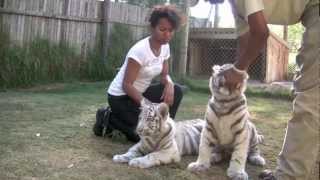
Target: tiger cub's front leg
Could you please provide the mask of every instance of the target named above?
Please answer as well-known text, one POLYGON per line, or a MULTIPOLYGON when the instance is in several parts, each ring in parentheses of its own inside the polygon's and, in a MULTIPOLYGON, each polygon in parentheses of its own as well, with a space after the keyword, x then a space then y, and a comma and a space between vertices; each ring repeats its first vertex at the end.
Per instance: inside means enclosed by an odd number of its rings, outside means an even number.
POLYGON ((142 157, 135 158, 129 161, 129 166, 131 166, 141 168, 148 168, 162 164, 168 164, 174 162, 179 162, 181 158, 178 150, 177 147, 175 148, 170 148, 169 150, 165 150, 153 152, 142 157))
POLYGON ((138 157, 142 156, 142 155, 139 150, 140 146, 140 142, 136 144, 127 151, 127 153, 118 155, 114 155, 113 158, 113 162, 120 163, 126 163, 130 161, 130 160, 135 158, 138 157))
POLYGON ((209 129, 208 128, 204 128, 201 134, 201 136, 199 148, 199 154, 196 162, 193 162, 189 164, 187 169, 190 171, 195 172, 204 171, 209 169, 210 168, 212 155, 213 146, 211 146, 212 142, 216 142, 217 141, 216 138, 212 137, 212 136, 209 129))
POLYGON ((235 137, 234 150, 233 150, 230 162, 229 167, 227 170, 227 175, 233 180, 248 180, 248 175, 245 170, 246 163, 248 152, 250 138, 248 138, 248 133, 244 131, 244 132, 235 137))

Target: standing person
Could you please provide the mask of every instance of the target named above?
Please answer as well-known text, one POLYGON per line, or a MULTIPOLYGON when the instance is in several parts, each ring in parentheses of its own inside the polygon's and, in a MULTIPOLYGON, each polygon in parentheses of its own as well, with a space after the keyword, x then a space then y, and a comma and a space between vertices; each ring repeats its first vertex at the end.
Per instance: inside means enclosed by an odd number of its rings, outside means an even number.
MULTIPOLYGON (((319 0, 229 0, 231 4, 236 22, 236 26, 239 37, 239 55, 234 64, 237 70, 231 69, 223 73, 228 87, 232 89, 236 87, 238 83, 242 82, 242 77, 241 72, 246 71, 250 65, 254 62, 263 46, 266 44, 269 33, 267 23, 273 24, 288 25, 301 22, 305 28, 301 48, 296 58, 299 69, 294 81, 295 97, 293 104, 293 114, 292 119, 288 122, 287 129, 282 149, 278 158, 278 163, 275 171, 265 171, 259 175, 262 180, 271 180, 275 179, 282 180, 307 180, 311 178, 310 174, 316 163, 319 152, 319 118, 320 62, 319 55, 320 35, 319 0)), ((208 0, 212 3, 220 3, 225 0, 208 0)))
POLYGON ((143 104, 150 101, 155 103, 166 102, 170 107, 170 117, 174 119, 181 100, 183 96, 181 88, 177 85, 173 83, 169 75, 169 68, 168 61, 170 54, 169 42, 172 38, 175 31, 181 25, 183 17, 177 11, 173 6, 165 5, 161 6, 156 6, 152 11, 149 20, 151 35, 139 41, 133 45, 127 54, 123 65, 111 83, 107 91, 110 108, 98 109, 96 116, 96 122, 93 129, 95 135, 102 136, 104 127, 106 130, 109 134, 114 128, 124 133, 129 141, 138 142, 140 138, 135 131, 138 122, 138 118, 140 111, 139 107, 143 104), (151 84, 152 80, 161 73, 161 83, 151 84))

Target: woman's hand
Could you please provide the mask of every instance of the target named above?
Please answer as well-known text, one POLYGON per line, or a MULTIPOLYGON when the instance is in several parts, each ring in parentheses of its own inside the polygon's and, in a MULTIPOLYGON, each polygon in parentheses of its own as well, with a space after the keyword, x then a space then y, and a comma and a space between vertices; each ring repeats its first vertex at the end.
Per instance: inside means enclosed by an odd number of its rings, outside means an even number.
POLYGON ((164 102, 169 105, 172 105, 174 101, 174 84, 171 82, 167 82, 165 85, 165 87, 162 95, 161 98, 163 101, 164 102))

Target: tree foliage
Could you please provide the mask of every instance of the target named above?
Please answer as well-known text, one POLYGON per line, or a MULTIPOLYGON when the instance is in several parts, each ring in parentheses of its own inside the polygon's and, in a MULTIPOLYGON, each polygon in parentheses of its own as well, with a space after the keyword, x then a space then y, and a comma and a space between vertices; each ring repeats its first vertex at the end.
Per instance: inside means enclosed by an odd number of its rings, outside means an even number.
POLYGON ((112 45, 112 47, 110 47, 109 46, 107 56, 108 54, 108 64, 111 68, 112 69, 112 73, 116 73, 117 70, 123 63, 128 50, 133 44, 133 38, 132 33, 129 26, 123 25, 125 24, 123 24, 117 23, 113 24, 112 29, 110 33, 110 42, 112 45))
POLYGON ((302 35, 304 31, 304 27, 303 27, 300 22, 299 24, 294 24, 296 25, 289 26, 288 31, 288 42, 290 49, 291 52, 297 52, 301 44, 302 35))

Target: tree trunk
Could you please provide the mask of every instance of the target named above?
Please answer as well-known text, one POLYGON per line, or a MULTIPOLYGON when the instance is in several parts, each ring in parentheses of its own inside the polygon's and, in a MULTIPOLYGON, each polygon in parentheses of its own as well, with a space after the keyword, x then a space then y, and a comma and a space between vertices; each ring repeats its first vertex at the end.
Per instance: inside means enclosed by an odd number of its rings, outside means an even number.
POLYGON ((208 24, 210 23, 210 18, 212 13, 213 7, 213 5, 211 5, 210 8, 207 18, 205 22, 204 27, 208 27, 212 28, 212 24, 208 24))
POLYGON ((283 38, 287 43, 288 37, 288 26, 284 25, 286 26, 283 26, 283 38))
POLYGON ((214 28, 218 28, 219 23, 220 19, 219 14, 219 5, 217 4, 215 4, 215 8, 214 23, 214 28))
POLYGON ((185 26, 183 26, 181 31, 182 35, 180 47, 180 58, 178 62, 178 69, 177 74, 182 77, 186 75, 187 61, 187 56, 188 42, 189 24, 189 0, 185 0, 184 7, 183 6, 184 12, 187 18, 185 26))

